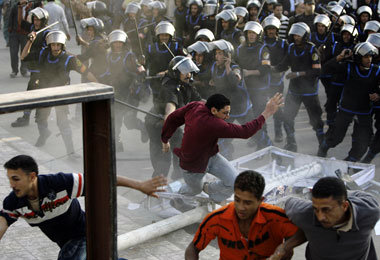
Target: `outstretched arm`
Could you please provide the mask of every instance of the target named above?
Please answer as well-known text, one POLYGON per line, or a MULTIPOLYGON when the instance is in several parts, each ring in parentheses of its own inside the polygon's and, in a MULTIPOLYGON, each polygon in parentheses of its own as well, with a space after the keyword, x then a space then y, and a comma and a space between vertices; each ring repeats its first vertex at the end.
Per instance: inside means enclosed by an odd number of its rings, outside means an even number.
POLYGON ((274 253, 269 259, 270 260, 277 260, 286 259, 285 257, 292 254, 293 249, 307 241, 307 240, 303 231, 299 228, 297 232, 291 237, 282 244, 277 247, 274 253))
POLYGON ((150 196, 158 198, 158 195, 154 192, 161 192, 166 190, 159 188, 160 187, 164 186, 167 184, 167 180, 165 177, 161 176, 157 176, 151 179, 144 181, 140 181, 128 178, 121 176, 117 176, 117 186, 122 186, 131 188, 137 190, 150 196))

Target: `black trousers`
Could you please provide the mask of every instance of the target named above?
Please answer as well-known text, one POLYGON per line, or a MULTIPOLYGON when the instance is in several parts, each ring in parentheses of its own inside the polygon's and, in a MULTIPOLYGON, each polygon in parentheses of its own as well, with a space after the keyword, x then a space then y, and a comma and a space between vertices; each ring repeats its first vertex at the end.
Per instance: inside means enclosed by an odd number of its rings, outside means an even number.
POLYGON ((309 121, 313 129, 316 133, 319 142, 321 141, 323 136, 323 128, 324 124, 321 118, 322 111, 318 95, 307 96, 297 95, 288 92, 285 100, 284 113, 284 126, 287 136, 287 143, 296 143, 294 135, 295 131, 294 124, 295 126, 295 118, 297 115, 301 105, 303 103, 307 111, 309 117, 309 121))
MULTIPOLYGON (((275 135, 281 135, 282 137, 283 116, 283 111, 284 111, 282 107, 281 106, 273 116, 274 123, 275 135)), ((283 81, 280 85, 276 86, 270 86, 269 93, 269 98, 273 97, 276 93, 278 93, 283 94, 284 90, 284 85, 283 81)))
POLYGON ((374 124, 376 131, 371 142, 369 149, 371 153, 376 154, 380 152, 380 108, 375 108, 373 114, 374 114, 375 124, 374 124))
MULTIPOLYGON (((11 64, 12 72, 18 73, 19 71, 19 67, 18 69, 19 63, 19 52, 21 53, 25 46, 27 41, 27 36, 25 35, 20 34, 16 33, 11 33, 9 37, 11 64)), ((22 61, 21 62, 20 70, 22 74, 27 73, 27 69, 26 62, 22 61)))
POLYGON ((350 161, 359 161, 364 154, 367 150, 372 134, 372 119, 371 115, 358 115, 350 113, 343 111, 339 111, 337 115, 334 129, 327 135, 326 139, 326 143, 329 148, 333 148, 342 142, 346 134, 348 128, 352 121, 354 121, 354 125, 352 137, 352 146, 348 154, 350 161))

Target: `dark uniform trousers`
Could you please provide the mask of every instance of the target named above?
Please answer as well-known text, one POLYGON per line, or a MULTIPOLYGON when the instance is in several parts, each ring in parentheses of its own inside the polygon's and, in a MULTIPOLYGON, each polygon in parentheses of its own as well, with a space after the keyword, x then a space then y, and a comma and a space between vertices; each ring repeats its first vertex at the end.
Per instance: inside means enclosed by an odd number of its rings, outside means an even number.
MULTIPOLYGON (((25 46, 27 41, 27 36, 22 34, 16 33, 10 33, 9 38, 10 54, 11 60, 11 64, 12 72, 18 73, 19 71, 19 67, 18 69, 19 63, 19 57, 18 53, 20 52, 21 53, 25 46)), ((27 66, 26 62, 22 61, 21 62, 20 70, 23 75, 27 72, 27 66)))

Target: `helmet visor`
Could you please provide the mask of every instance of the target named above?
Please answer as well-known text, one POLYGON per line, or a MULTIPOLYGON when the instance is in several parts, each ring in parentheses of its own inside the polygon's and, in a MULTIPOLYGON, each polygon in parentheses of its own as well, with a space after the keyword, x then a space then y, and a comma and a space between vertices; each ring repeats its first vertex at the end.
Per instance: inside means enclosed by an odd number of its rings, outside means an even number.
POLYGON ((181 74, 196 73, 197 73, 200 71, 199 69, 193 61, 188 57, 186 57, 173 66, 173 70, 177 69, 179 70, 181 74))

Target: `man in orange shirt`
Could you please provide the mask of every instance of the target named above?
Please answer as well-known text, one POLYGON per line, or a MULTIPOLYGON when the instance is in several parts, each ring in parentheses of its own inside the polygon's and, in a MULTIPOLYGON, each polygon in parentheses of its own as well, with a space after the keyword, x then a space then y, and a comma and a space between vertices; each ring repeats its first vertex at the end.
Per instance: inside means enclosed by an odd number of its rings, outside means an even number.
MULTIPOLYGON (((243 260, 265 259, 271 256, 274 252, 277 246, 281 244, 283 240, 291 236, 296 233, 297 227, 293 225, 285 214, 284 210, 276 206, 262 202, 264 198, 262 196, 265 186, 265 179, 257 172, 248 170, 239 174, 234 183, 234 202, 210 213, 203 221, 199 227, 192 242, 188 246, 185 253, 185 260, 199 259, 199 252, 205 248, 211 240, 217 237, 220 250, 220 259, 224 260, 245 259, 243 260)), ((292 253, 281 259, 291 259, 292 253)))

